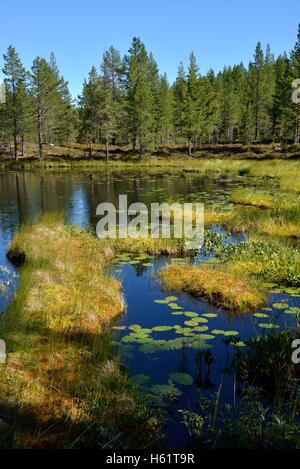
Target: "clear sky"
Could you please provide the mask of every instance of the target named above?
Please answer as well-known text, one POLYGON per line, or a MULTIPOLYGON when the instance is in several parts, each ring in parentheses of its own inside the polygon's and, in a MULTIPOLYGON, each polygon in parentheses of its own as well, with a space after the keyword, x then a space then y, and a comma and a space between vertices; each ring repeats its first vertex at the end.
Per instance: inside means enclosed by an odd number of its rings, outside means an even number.
POLYGON ((124 55, 127 51, 133 36, 139 36, 146 45, 147 50, 152 51, 159 65, 161 72, 166 72, 171 82, 175 79, 180 59, 186 66, 191 50, 195 52, 202 74, 211 67, 217 72, 225 65, 231 65, 243 61, 246 65, 252 57, 256 43, 259 39, 265 48, 268 41, 275 55, 291 49, 296 41, 297 27, 300 20, 300 0, 104 0, 0 0, 0 35, 1 69, 3 65, 2 55, 10 43, 16 47, 25 66, 29 68, 37 55, 48 58, 51 51, 55 53, 61 72, 69 82, 71 92, 74 97, 80 93, 82 84, 92 65, 99 66, 103 52, 112 44, 124 55))

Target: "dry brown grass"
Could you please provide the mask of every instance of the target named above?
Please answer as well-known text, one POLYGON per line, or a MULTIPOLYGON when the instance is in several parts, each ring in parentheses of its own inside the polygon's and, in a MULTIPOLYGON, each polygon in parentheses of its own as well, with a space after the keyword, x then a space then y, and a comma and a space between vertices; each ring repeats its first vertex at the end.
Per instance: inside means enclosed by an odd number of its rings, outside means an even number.
POLYGON ((11 253, 17 258, 22 252, 26 259, 22 270, 20 286, 16 298, 0 322, 0 336, 6 341, 8 354, 7 364, 0 366, 0 410, 4 413, 9 429, 7 435, 0 434, 0 446, 15 447, 59 447, 99 446, 116 437, 116 444, 125 447, 142 446, 147 442, 157 438, 157 419, 151 415, 145 407, 141 406, 133 388, 119 364, 116 352, 112 345, 108 325, 125 307, 120 283, 104 272, 115 253, 107 244, 76 228, 65 226, 53 216, 48 216, 34 225, 24 227, 11 244, 11 253), (104 428, 104 436, 100 433, 104 428))
POLYGON ((196 296, 203 297, 215 304, 223 307, 229 310, 242 312, 255 308, 262 303, 264 298, 262 292, 245 280, 239 279, 231 273, 218 270, 206 267, 186 266, 178 266, 172 265, 162 269, 160 274, 163 282, 167 289, 173 289, 188 292, 196 296))

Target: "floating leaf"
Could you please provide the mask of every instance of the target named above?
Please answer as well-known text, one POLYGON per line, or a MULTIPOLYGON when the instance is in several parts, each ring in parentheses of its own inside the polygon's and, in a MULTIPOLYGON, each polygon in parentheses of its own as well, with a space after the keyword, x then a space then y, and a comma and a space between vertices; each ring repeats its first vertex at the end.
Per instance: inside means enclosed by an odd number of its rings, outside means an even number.
POLYGON ((284 303, 275 303, 271 306, 273 306, 273 308, 278 309, 287 309, 289 307, 288 304, 284 303))
POLYGON ((158 332, 164 332, 169 331, 173 329, 173 326, 156 326, 152 328, 153 331, 158 332))
POLYGON ((200 335, 196 337, 198 337, 204 340, 204 341, 207 340, 211 340, 215 338, 215 336, 210 334, 198 334, 200 335))
POLYGON ((184 308, 175 303, 168 303, 168 305, 171 309, 176 310, 183 310, 184 308))
POLYGON ((177 372, 179 373, 173 373, 169 375, 169 378, 174 382, 177 384, 190 386, 191 385, 192 385, 194 381, 192 376, 190 374, 186 373, 181 373, 177 372))
POLYGON ((203 326, 198 326, 193 328, 193 331, 202 332, 206 331, 210 328, 209 327, 205 325, 203 326))
POLYGON ((245 347, 246 345, 243 341, 239 341, 237 342, 233 345, 240 347, 245 347))
POLYGON ((224 332, 226 331, 222 330, 215 329, 211 331, 213 335, 214 334, 216 335, 220 335, 224 334, 224 332))
POLYGON ((187 317, 192 317, 192 318, 200 316, 197 314, 199 313, 186 311, 182 313, 187 317))
POLYGON ((129 326, 128 327, 129 330, 135 331, 142 328, 141 327, 139 324, 138 324, 133 324, 129 326))
POLYGON ((158 299, 153 301, 156 303, 159 304, 167 304, 168 302, 164 299, 158 299))
POLYGON ((145 267, 151 267, 155 264, 151 263, 143 263, 142 265, 145 267))
POLYGON ((204 313, 206 314, 202 314, 202 316, 210 318, 218 317, 218 315, 214 313, 204 313))
POLYGON ((180 311, 175 311, 170 314, 172 315, 179 315, 177 316, 182 315, 184 314, 180 311))
POLYGON ((169 296, 164 299, 168 302, 168 303, 177 301, 178 299, 177 297, 173 296, 169 296))
POLYGON ((134 384, 139 385, 144 385, 151 381, 151 377, 149 375, 143 374, 138 374, 130 377, 130 379, 134 384))
POLYGON ((279 328, 279 326, 275 324, 271 323, 262 323, 257 325, 259 325, 259 327, 267 329, 274 329, 279 328))
POLYGON ((187 320, 189 321, 185 321, 184 324, 188 326, 194 327, 197 326, 198 323, 196 321, 192 320, 187 320))
POLYGON ((209 321, 205 318, 201 317, 197 317, 193 318, 193 321, 199 323, 206 323, 209 321))
POLYGON ((235 331, 226 331, 222 333, 226 336, 232 336, 239 335, 239 332, 235 331))
POLYGON ((128 326, 128 329, 131 331, 135 331, 139 329, 143 329, 141 328, 143 327, 138 324, 131 324, 131 326, 128 326))
POLYGON ((263 313, 257 312, 252 315, 259 318, 268 318, 269 316, 270 315, 263 313))

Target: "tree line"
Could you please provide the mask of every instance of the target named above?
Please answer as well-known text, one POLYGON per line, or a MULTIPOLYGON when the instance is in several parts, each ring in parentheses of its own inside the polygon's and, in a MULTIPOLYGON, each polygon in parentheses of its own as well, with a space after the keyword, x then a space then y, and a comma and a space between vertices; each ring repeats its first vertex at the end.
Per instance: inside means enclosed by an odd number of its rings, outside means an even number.
POLYGON ((110 47, 103 55, 99 69, 93 67, 83 85, 82 93, 74 103, 67 84, 60 72, 53 52, 48 60, 37 56, 30 70, 26 70, 15 48, 11 45, 3 56, 3 70, 6 88, 6 103, 0 106, 0 146, 2 150, 10 152, 15 159, 19 155, 26 156, 26 143, 36 143, 41 159, 44 153, 43 144, 62 145, 77 142, 87 144, 91 157, 94 143, 104 143, 108 160, 110 145, 131 145, 133 150, 141 155, 146 151, 152 151, 160 145, 177 144, 187 144, 189 153, 202 144, 281 142, 300 142, 300 105, 292 101, 292 83, 300 77, 300 24, 295 48, 289 54, 285 53, 275 58, 269 46, 264 51, 258 42, 253 58, 247 67, 243 63, 228 67, 216 74, 212 69, 201 75, 194 53, 190 55, 188 70, 180 63, 175 83, 169 84, 166 74, 161 74, 153 54, 148 53, 140 38, 133 38, 130 49, 124 58, 114 47, 110 47))

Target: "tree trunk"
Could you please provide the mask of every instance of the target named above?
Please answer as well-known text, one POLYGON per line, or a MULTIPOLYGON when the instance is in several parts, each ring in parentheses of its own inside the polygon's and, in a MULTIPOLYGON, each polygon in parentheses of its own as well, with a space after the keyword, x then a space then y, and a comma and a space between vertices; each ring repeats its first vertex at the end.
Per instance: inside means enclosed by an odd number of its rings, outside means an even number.
POLYGON ((25 157, 26 155, 26 145, 24 137, 24 135, 22 135, 22 144, 21 151, 22 157, 25 157))
POLYGON ((38 112, 38 140, 39 154, 41 159, 43 159, 43 151, 42 134, 42 122, 41 109, 39 105, 38 112))
POLYGON ((14 119, 14 130, 13 134, 14 144, 14 159, 17 160, 17 151, 18 147, 17 142, 17 124, 15 116, 14 119))
POLYGON ((300 137, 300 106, 298 106, 297 111, 296 117, 296 121, 295 138, 295 143, 299 143, 300 137))
POLYGON ((192 156, 192 140, 193 139, 189 138, 188 143, 188 152, 189 156, 192 156))
POLYGON ((107 138, 106 140, 106 163, 110 162, 109 161, 109 143, 107 138))

